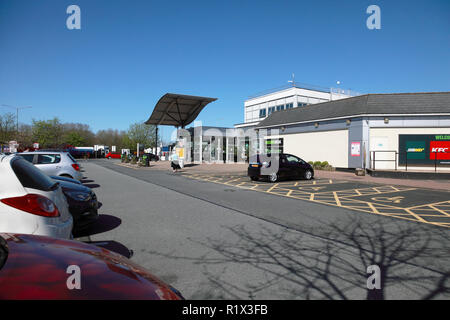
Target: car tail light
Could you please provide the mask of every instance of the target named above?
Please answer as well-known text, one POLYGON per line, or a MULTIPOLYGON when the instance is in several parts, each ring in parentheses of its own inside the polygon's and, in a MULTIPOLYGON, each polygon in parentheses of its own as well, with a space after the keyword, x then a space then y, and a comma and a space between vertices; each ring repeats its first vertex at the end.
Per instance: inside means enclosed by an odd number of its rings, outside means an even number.
POLYGON ((20 210, 33 214, 46 217, 56 217, 60 216, 59 210, 53 202, 49 199, 43 196, 35 194, 29 194, 20 197, 16 197, 1 199, 0 201, 5 204, 20 210))
POLYGON ((79 165, 77 164, 72 164, 72 167, 77 171, 81 170, 80 169, 79 165))

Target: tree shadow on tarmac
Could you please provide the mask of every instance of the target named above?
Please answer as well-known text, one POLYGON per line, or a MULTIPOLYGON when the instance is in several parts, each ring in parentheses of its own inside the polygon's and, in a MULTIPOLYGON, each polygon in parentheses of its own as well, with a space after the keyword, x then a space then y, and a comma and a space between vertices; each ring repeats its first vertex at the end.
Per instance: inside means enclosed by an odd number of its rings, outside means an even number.
POLYGON ((353 218, 314 228, 305 228, 302 233, 287 229, 277 231, 264 227, 255 232, 241 225, 227 228, 232 236, 225 240, 214 238, 196 242, 208 249, 208 253, 198 258, 176 256, 163 254, 163 256, 176 259, 187 259, 203 266, 203 271, 214 289, 199 291, 194 294, 194 298, 207 299, 222 297, 230 297, 236 299, 249 299, 266 297, 268 292, 276 293, 276 297, 286 297, 286 299, 448 299, 450 295, 450 236, 449 229, 379 217, 369 223, 353 218), (245 280, 233 281, 231 274, 242 268, 243 264, 261 275, 257 281, 245 280), (372 273, 366 273, 369 265, 377 265, 381 272, 381 289, 367 289, 367 282, 372 273))

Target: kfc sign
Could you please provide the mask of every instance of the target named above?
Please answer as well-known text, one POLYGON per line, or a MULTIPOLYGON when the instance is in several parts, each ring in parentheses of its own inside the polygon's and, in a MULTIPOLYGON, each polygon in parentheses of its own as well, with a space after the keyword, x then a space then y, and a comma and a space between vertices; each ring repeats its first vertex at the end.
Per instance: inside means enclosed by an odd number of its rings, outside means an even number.
POLYGON ((450 141, 430 141, 430 160, 436 160, 434 159, 441 160, 450 160, 450 141))

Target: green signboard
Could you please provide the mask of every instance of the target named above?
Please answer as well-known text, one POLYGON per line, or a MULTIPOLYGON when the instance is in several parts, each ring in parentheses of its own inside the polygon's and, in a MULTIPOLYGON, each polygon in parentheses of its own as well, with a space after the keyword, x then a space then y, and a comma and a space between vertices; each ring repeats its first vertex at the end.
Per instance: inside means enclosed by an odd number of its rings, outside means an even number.
POLYGON ((407 162, 409 165, 434 165, 435 163, 441 165, 450 165, 450 134, 440 134, 438 135, 399 135, 399 164, 404 166, 407 162))

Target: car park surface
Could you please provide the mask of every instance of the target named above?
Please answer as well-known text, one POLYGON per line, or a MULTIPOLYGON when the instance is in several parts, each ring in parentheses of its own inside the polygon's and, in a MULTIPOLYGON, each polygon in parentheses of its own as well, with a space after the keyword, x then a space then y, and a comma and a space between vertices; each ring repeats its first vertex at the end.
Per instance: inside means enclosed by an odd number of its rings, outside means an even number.
MULTIPOLYGON (((417 195, 406 196, 415 190, 393 189, 383 185, 344 181, 285 181, 280 185, 263 182, 254 183, 244 174, 199 174, 195 177, 158 170, 153 172, 150 168, 128 168, 107 160, 91 160, 83 163, 87 176, 101 186, 96 193, 105 204, 102 209, 103 215, 117 218, 121 223, 114 228, 88 235, 83 241, 117 241, 134 251, 133 260, 154 271, 157 276, 174 285, 189 299, 249 299, 354 298, 366 298, 366 264, 360 259, 365 255, 390 269, 394 277, 418 274, 420 278, 411 277, 404 281, 392 281, 386 285, 385 297, 391 299, 431 297, 449 298, 448 294, 439 289, 439 280, 449 272, 449 235, 445 221, 432 220, 422 224, 409 213, 410 221, 397 212, 394 218, 364 210, 371 206, 362 202, 377 203, 376 210, 383 206, 383 200, 390 201, 396 206, 405 201, 407 208, 417 205, 417 195), (352 194, 341 194, 350 190, 358 196, 371 198, 346 204, 352 194), (327 268, 321 265, 321 253, 328 258, 333 272, 327 274, 327 268), (395 194, 405 191, 401 200, 395 194), (335 192, 342 205, 337 206, 335 192), (382 258, 376 254, 386 252, 382 258), (329 194, 319 195, 320 190, 329 194), (396 261, 394 268, 389 261, 396 261), (315 201, 310 200, 312 193, 315 201)), ((445 193, 438 192, 427 204, 430 211, 441 202, 450 200, 445 193)), ((416 192, 430 192, 416 187, 416 192)), ((435 207, 447 213, 444 206, 435 207)), ((420 214, 425 221, 431 218, 420 214)))

